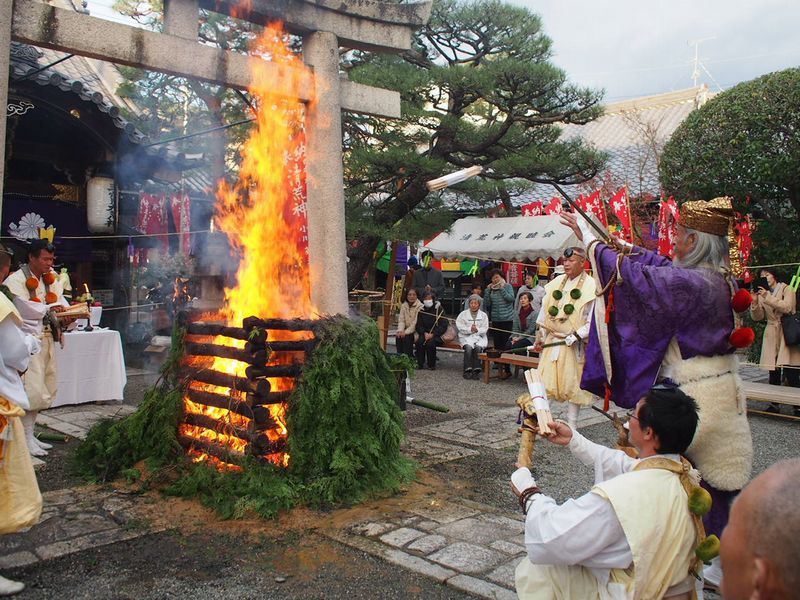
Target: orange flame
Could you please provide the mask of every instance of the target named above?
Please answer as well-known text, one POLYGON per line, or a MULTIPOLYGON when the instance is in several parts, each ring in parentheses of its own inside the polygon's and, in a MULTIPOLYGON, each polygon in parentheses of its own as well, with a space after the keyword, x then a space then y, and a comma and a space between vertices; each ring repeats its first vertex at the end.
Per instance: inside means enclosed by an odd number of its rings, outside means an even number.
POLYGON ((226 316, 230 322, 240 324, 243 318, 253 315, 284 318, 311 317, 313 311, 310 299, 310 283, 307 254, 304 195, 301 189, 297 195, 292 185, 296 175, 292 170, 302 170, 304 166, 304 148, 302 137, 303 103, 286 97, 298 96, 307 75, 306 67, 288 47, 286 34, 275 24, 266 27, 254 50, 261 58, 252 58, 252 81, 249 91, 257 102, 256 125, 242 151, 242 161, 238 179, 232 186, 223 180, 219 185, 216 221, 241 256, 236 287, 226 290, 226 316), (279 82, 270 79, 265 69, 266 59, 292 69, 291 74, 279 82))
MULTIPOLYGON (((225 305, 221 312, 229 324, 240 327, 244 317, 255 316, 266 318, 311 318, 315 311, 311 301, 305 211, 305 150, 303 130, 304 106, 299 100, 306 90, 310 72, 288 46, 288 38, 279 24, 270 24, 251 49, 251 83, 249 91, 257 107, 255 125, 241 152, 242 159, 237 179, 233 184, 223 181, 218 184, 216 224, 227 236, 240 258, 235 287, 225 289, 225 305), (285 68, 278 82, 266 68, 269 63, 285 68)), ((196 426, 183 424, 180 432, 195 439, 217 442, 239 452, 247 451, 247 443, 239 438, 196 426)), ((185 397, 184 402, 185 412, 210 416, 224 423, 246 428, 252 426, 249 419, 227 410, 196 404, 185 397)), ((192 360, 192 364, 202 363, 212 370, 243 377, 247 364, 233 359, 214 358, 208 361, 192 360)), ((285 405, 275 404, 267 407, 276 426, 264 432, 273 441, 286 437, 285 405)), ((296 340, 309 338, 306 332, 269 331, 270 340, 296 340)), ((289 378, 270 378, 271 390, 278 391, 291 390, 295 381, 289 378)), ((190 387, 229 396, 231 389, 193 382, 190 387)), ((289 458, 287 453, 275 453, 262 457, 278 465, 287 465, 289 458)), ((213 344, 243 347, 244 341, 217 336, 213 344)), ((291 362, 291 353, 271 360, 270 364, 291 362)), ((193 460, 207 460, 208 454, 193 452, 193 460)))

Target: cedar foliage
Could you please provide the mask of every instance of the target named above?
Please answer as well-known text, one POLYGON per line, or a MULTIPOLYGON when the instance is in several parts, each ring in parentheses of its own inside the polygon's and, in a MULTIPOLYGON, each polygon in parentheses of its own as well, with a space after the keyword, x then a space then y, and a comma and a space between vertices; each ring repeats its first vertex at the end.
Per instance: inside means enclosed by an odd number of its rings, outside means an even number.
POLYGON ((300 384, 290 401, 287 417, 292 474, 303 482, 304 496, 312 503, 358 502, 370 495, 387 491, 393 492, 413 475, 413 463, 401 455, 400 447, 403 437, 402 415, 395 401, 397 384, 385 354, 378 345, 379 332, 374 322, 357 323, 344 318, 334 318, 318 335, 320 344, 304 371, 300 384))
POLYGON ((413 477, 414 463, 400 454, 404 420, 395 400, 397 384, 392 370, 407 368, 403 359, 388 358, 379 347, 377 326, 372 322, 358 323, 340 317, 327 319, 317 333, 320 343, 307 362, 302 377, 288 404, 287 419, 289 434, 290 469, 281 469, 248 456, 241 471, 218 471, 210 466, 189 462, 177 441, 177 428, 182 409, 182 389, 175 374, 183 352, 182 331, 174 333, 171 356, 163 368, 161 380, 146 395, 137 412, 118 422, 106 421, 96 425, 74 455, 73 464, 79 474, 92 481, 107 481, 125 473, 138 461, 147 460, 149 469, 168 467, 179 475, 163 492, 170 495, 198 498, 203 504, 216 510, 222 518, 240 518, 249 512, 268 518, 299 503, 315 506, 358 502, 367 498, 398 491, 399 486, 413 477))

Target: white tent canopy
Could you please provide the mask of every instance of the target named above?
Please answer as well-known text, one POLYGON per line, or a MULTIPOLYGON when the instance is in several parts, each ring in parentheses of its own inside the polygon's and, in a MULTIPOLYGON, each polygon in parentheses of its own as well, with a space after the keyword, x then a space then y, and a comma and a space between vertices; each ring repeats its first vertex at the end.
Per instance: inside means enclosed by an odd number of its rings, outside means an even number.
POLYGON ((448 232, 441 233, 426 245, 438 258, 479 258, 487 260, 524 261, 550 257, 557 260, 569 246, 582 246, 573 230, 561 224, 557 214, 532 217, 478 218, 470 217, 457 220, 448 232))

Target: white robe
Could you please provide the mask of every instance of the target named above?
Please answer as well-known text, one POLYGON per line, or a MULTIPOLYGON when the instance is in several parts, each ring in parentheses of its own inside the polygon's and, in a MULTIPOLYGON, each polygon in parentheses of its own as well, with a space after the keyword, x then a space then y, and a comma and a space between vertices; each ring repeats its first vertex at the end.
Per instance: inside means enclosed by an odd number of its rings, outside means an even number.
MULTIPOLYGON (((611 569, 627 569, 633 561, 632 551, 619 520, 610 502, 594 492, 589 492, 576 499, 570 499, 559 506, 552 498, 542 494, 535 495, 530 501, 525 526, 525 544, 529 561, 535 565, 580 566, 587 568, 602 587, 608 585, 611 569)), ((588 440, 575 430, 569 447, 575 457, 587 466, 593 466, 595 473, 595 483, 601 483, 619 475, 630 471, 641 461, 630 457, 621 451, 611 449, 588 440)), ((679 455, 657 455, 662 458, 680 461, 679 455)))

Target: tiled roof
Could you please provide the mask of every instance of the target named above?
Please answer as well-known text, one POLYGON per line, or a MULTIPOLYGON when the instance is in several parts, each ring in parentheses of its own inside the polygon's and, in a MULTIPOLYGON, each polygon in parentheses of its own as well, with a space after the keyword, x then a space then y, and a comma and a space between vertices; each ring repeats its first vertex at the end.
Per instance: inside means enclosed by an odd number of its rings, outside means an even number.
MULTIPOLYGON (((698 87, 606 105, 603 116, 585 125, 567 124, 563 129, 562 139, 581 138, 609 155, 607 169, 612 180, 617 185, 628 184, 631 195, 659 194, 660 188, 654 148, 660 151, 675 130, 691 112, 703 104, 711 95, 705 85, 698 87)), ((536 185, 533 189, 515 200, 515 204, 524 204, 531 201, 548 199, 558 194, 550 185, 536 185)), ((574 197, 581 192, 578 186, 564 186, 565 191, 574 197)))
POLYGON ((178 168, 186 169, 196 166, 201 162, 171 148, 166 144, 159 146, 148 147, 149 138, 132 123, 121 116, 120 107, 124 107, 134 113, 138 112, 137 107, 117 94, 117 87, 122 81, 122 76, 112 64, 82 56, 76 55, 34 74, 38 70, 68 56, 66 53, 36 47, 12 41, 10 55, 10 78, 16 82, 26 78, 41 86, 53 86, 65 92, 73 92, 84 101, 94 103, 99 111, 107 114, 114 124, 133 143, 143 146, 148 155, 168 160, 178 168))

